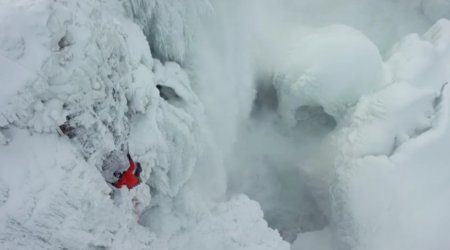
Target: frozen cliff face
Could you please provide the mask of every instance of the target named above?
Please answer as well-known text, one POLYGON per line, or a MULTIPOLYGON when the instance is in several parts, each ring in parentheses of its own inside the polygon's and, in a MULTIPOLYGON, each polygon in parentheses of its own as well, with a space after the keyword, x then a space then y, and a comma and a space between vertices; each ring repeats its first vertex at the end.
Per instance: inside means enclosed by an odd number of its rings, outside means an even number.
MULTIPOLYGON (((142 32, 135 24, 123 17, 113 17, 115 11, 120 12, 120 5, 108 12, 100 9, 98 4, 67 4, 56 3, 51 6, 54 10, 50 12, 47 20, 48 36, 45 51, 50 55, 42 61, 42 69, 39 74, 23 67, 30 74, 35 74, 36 82, 27 85, 27 89, 16 96, 3 114, 9 122, 38 133, 54 133, 59 125, 63 124, 70 129, 84 157, 104 172, 107 177, 118 167, 104 161, 108 158, 122 156, 129 144, 138 159, 148 168, 146 180, 153 171, 155 180, 164 192, 174 195, 189 177, 196 159, 200 152, 198 138, 202 138, 198 129, 201 115, 201 106, 190 89, 186 73, 175 63, 168 63, 164 65, 151 57, 150 51, 142 32), (161 97, 157 86, 162 86, 174 90, 177 96, 166 101, 161 97), (147 116, 152 122, 146 124, 146 131, 138 131, 130 129, 130 124, 138 124, 145 121, 147 116), (132 134, 138 137, 148 135, 157 139, 136 143, 128 137, 132 134), (173 153, 181 154, 178 162, 171 162, 173 153), (152 151, 153 156, 149 155, 140 159, 140 154, 152 151), (169 128, 159 132, 158 126, 169 128), (170 166, 172 181, 168 176, 170 166)), ((15 65, 20 68, 20 64, 15 65)))
POLYGON ((444 248, 449 245, 449 240, 440 233, 449 229, 449 219, 445 209, 448 205, 448 188, 441 178, 448 178, 449 172, 443 163, 447 161, 448 155, 440 153, 448 142, 448 89, 444 84, 450 77, 450 73, 442 68, 450 64, 449 51, 449 35, 450 22, 441 19, 422 36, 408 36, 396 46, 387 64, 392 73, 394 82, 383 90, 360 103, 355 111, 356 118, 341 138, 353 142, 342 148, 343 161, 338 168, 338 173, 342 181, 343 188, 346 192, 348 214, 354 221, 352 229, 355 233, 356 249, 369 249, 388 248, 405 249, 444 248), (363 117, 357 113, 362 114, 360 108, 365 109, 363 117), (372 106, 371 111, 366 109, 367 105, 372 106), (400 63, 399 58, 408 58, 400 63), (390 151, 379 150, 390 148, 390 151))
MULTIPOLYGON (((2 134, 10 142, 2 147, 2 200, 1 245, 7 249, 37 249, 60 248, 83 249, 102 247, 125 248, 129 246, 136 248, 145 248, 153 244, 155 237, 142 227, 136 225, 131 206, 125 206, 121 209, 114 205, 109 195, 111 191, 100 171, 102 161, 108 152, 121 147, 128 134, 127 101, 125 97, 125 79, 131 79, 133 66, 138 67, 141 63, 151 67, 152 59, 148 50, 141 50, 135 58, 127 52, 127 44, 118 31, 125 35, 125 26, 129 25, 132 29, 127 29, 131 37, 143 37, 135 25, 122 19, 122 28, 113 29, 112 14, 103 14, 98 3, 73 4, 66 2, 49 3, 43 2, 26 3, 11 2, 2 4, 3 16, 16 21, 13 30, 6 26, 1 30, 7 39, 16 39, 15 31, 21 35, 19 47, 3 46, 10 56, 2 65, 2 76, 10 76, 11 81, 2 81, 3 88, 9 90, 8 96, 2 96, 2 134), (67 139, 57 137, 58 126, 66 122, 75 129, 76 138, 70 143, 67 139)), ((135 190, 141 194, 142 203, 148 202, 149 190, 135 190)), ((132 47, 141 46, 147 47, 144 39, 132 47)))
MULTIPOLYGON (((218 62, 227 69, 229 57, 236 57, 235 65, 245 68, 245 55, 254 48, 271 48, 257 51, 255 58, 264 59, 266 73, 255 70, 252 112, 246 113, 249 104, 237 98, 245 95, 247 84, 229 86, 229 81, 223 81, 221 85, 214 81, 221 94, 205 100, 226 100, 225 94, 235 97, 224 112, 222 106, 207 105, 206 109, 213 109, 213 117, 225 112, 223 121, 234 122, 221 131, 237 131, 238 136, 231 142, 234 148, 227 159, 229 163, 229 190, 233 193, 243 192, 260 203, 270 226, 277 228, 285 239, 291 241, 298 236, 293 246, 299 249, 315 249, 316 245, 328 249, 366 249, 382 242, 387 249, 393 240, 381 237, 375 241, 370 235, 379 231, 371 228, 367 220, 379 220, 378 204, 365 199, 383 199, 382 194, 374 197, 372 189, 364 186, 372 176, 355 174, 361 168, 377 168, 378 164, 366 165, 360 159, 371 156, 393 158, 398 148, 435 130, 433 123, 442 100, 441 87, 448 80, 447 61, 446 21, 440 21, 421 38, 416 34, 408 35, 392 48, 393 43, 411 31, 424 33, 439 16, 427 17, 421 14, 421 1, 400 1, 395 3, 384 1, 354 1, 357 7, 338 1, 295 1, 305 9, 293 8, 288 11, 302 20, 296 42, 304 46, 287 52, 288 63, 278 56, 265 58, 266 54, 281 51, 279 47, 290 45, 283 36, 261 36, 254 40, 239 29, 247 24, 248 17, 231 16, 232 21, 243 42, 234 48, 241 53, 233 54, 232 50, 218 62), (289 88, 297 79, 301 79, 309 65, 318 69, 308 83, 296 88, 289 88), (273 81, 273 72, 293 77, 292 81, 273 81), (339 32, 323 26, 341 22, 348 25, 339 32), (371 204, 375 209, 369 209, 363 204, 371 204), (239 114, 247 114, 247 118, 241 119, 239 114), (344 39, 343 46, 332 47, 340 43, 344 39), (234 110, 243 110, 235 116, 234 110), (387 17, 390 22, 383 21, 387 17)), ((252 34, 260 29, 267 34, 278 34, 294 30, 285 27, 292 24, 284 21, 273 31, 267 23, 276 20, 273 15, 262 15, 268 19, 257 20, 248 32, 252 34)), ((432 244, 428 240, 420 241, 424 245, 447 247, 447 241, 437 236, 432 244)), ((414 244, 411 236, 398 241, 403 250, 414 244)), ((384 193, 390 192, 380 186, 391 174, 386 174, 375 181, 384 193)), ((413 235, 405 221, 405 229, 395 237, 402 238, 401 234, 413 235)), ((445 196, 441 196, 436 210, 445 207, 445 196)), ((441 229, 444 223, 434 221, 428 223, 441 229)), ((406 179, 415 183, 420 176, 412 175, 406 179)), ((438 217, 446 221, 446 214, 440 210, 438 217)), ((404 182, 403 176, 395 176, 397 182, 404 182)), ((239 74, 235 83, 244 78, 245 74, 239 74)), ((422 192, 433 196, 433 189, 422 192)), ((226 50, 227 46, 218 46, 220 51, 226 50)), ((438 186, 444 190, 448 187, 443 184, 438 186)), ((391 206, 402 206, 393 201, 391 206)), ((268 13, 277 13, 275 8, 268 13)), ((442 175, 447 170, 440 169, 442 175)), ((223 35, 224 40, 231 36, 223 35)), ((376 225, 385 223, 381 220, 376 225)))
MULTIPOLYGON (((447 144, 448 104, 447 96, 448 90, 445 83, 449 78, 450 74, 442 68, 449 64, 448 50, 449 46, 448 31, 450 24, 447 20, 440 20, 422 36, 414 35, 407 36, 392 49, 390 58, 385 62, 386 69, 392 77, 386 86, 372 94, 361 98, 345 119, 346 124, 334 131, 326 142, 327 148, 334 148, 335 159, 327 163, 334 169, 335 179, 325 179, 324 192, 330 194, 331 220, 331 237, 335 237, 334 243, 323 244, 323 239, 330 239, 330 229, 313 233, 300 234, 293 245, 298 249, 311 247, 316 245, 329 249, 364 249, 394 248, 401 249, 444 248, 450 244, 446 238, 441 236, 442 230, 446 231, 450 225, 445 209, 448 205, 448 186, 441 180, 448 177, 450 171, 442 163, 447 161, 447 154, 440 154, 442 148, 447 144)), ((311 176, 325 176, 319 168, 312 171, 311 176)), ((326 166, 322 171, 327 171, 326 166)))
MULTIPOLYGON (((141 29, 127 14, 127 3, 96 1, 47 1, 25 2, 10 1, 2 4, 1 71, 2 87, 0 115, 0 158, 2 162, 0 182, 0 245, 6 249, 178 249, 186 245, 198 249, 288 249, 288 244, 282 241, 277 232, 267 227, 258 204, 249 200, 244 196, 228 201, 224 200, 225 176, 221 159, 210 133, 201 103, 191 88, 192 83, 184 69, 174 62, 162 62, 152 57, 148 41, 141 29), (133 190, 115 190, 106 182, 113 182, 112 171, 127 168, 124 158, 127 148, 143 166, 142 184, 133 190), (172 213, 160 215, 158 208, 173 207, 172 213), (168 223, 176 228, 166 231, 157 230, 168 223), (213 199, 223 201, 216 204, 213 199)), ((172 16, 154 5, 155 11, 170 31, 183 22, 171 23, 172 16)), ((171 33, 170 41, 178 41, 179 31, 171 33)), ((169 48, 173 55, 183 55, 175 48, 169 48)), ((155 46, 164 46, 165 40, 151 43, 155 46)), ((169 36, 164 33, 158 37, 169 36)))
MULTIPOLYGON (((131 204, 120 208, 115 205, 108 194, 112 191, 104 181, 103 177, 97 169, 83 160, 73 146, 55 135, 30 134, 26 131, 10 128, 7 134, 13 139, 7 146, 3 146, 0 154, 3 164, 1 170, 1 196, 0 209, 2 216, 0 220, 0 244, 3 249, 95 249, 102 248, 121 249, 130 247, 140 249, 158 246, 156 236, 141 226, 137 226, 133 213, 133 208, 131 204)), ((142 190, 135 190, 134 194, 142 192, 142 190)))
POLYGON ((128 0, 123 2, 127 15, 131 17, 142 29, 150 44, 154 55, 164 61, 169 60, 180 62, 184 61, 189 50, 190 45, 193 38, 193 34, 195 27, 201 19, 199 17, 209 14, 212 10, 212 7, 208 0, 190 0, 186 1, 180 0, 128 0))
POLYGON ((408 34, 413 31, 421 33, 446 13, 446 1, 349 1, 261 1, 102 0, 90 1, 11 1, 2 1, 0 14, 0 163, 0 248, 9 249, 275 249, 446 249, 450 244, 443 233, 448 231, 449 170, 447 166, 448 130, 448 86, 450 58, 449 21, 442 19, 422 35, 408 34), (142 184, 131 190, 116 190, 107 182, 114 182, 113 171, 127 168, 125 156, 128 148, 134 158, 143 164, 142 184))

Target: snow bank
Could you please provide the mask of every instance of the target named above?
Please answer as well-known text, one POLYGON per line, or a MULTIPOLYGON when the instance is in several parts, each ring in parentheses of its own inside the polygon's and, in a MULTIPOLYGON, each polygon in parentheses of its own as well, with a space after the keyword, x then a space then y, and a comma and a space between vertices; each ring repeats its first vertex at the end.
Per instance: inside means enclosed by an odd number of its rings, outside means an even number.
POLYGON ((269 228, 257 203, 244 196, 231 199, 228 203, 219 204, 212 209, 213 216, 208 216, 191 230, 187 233, 182 235, 177 241, 173 243, 175 249, 202 249, 206 250, 211 248, 218 249, 258 249, 263 250, 280 249, 278 250, 290 249, 289 243, 281 240, 281 238, 278 234, 274 234, 272 229, 269 228), (223 237, 224 233, 228 237, 223 237))
POLYGON ((203 198, 194 194, 182 192, 175 203, 170 202, 163 197, 155 197, 160 206, 155 206, 146 211, 145 218, 142 223, 151 229, 160 237, 164 239, 168 239, 170 249, 289 249, 289 244, 281 240, 281 238, 278 234, 274 234, 273 230, 268 228, 267 223, 264 221, 262 212, 259 206, 256 202, 250 200, 244 195, 232 198, 228 201, 215 204, 204 202, 203 198))

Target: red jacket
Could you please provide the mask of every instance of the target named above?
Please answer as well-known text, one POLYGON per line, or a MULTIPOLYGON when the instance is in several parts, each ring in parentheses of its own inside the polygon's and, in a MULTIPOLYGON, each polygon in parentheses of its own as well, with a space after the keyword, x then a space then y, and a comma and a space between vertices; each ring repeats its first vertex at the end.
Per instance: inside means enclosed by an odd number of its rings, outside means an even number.
POLYGON ((123 173, 119 180, 115 183, 115 187, 118 188, 120 188, 125 185, 130 189, 134 187, 139 184, 139 179, 134 174, 135 166, 135 162, 134 164, 133 160, 129 160, 129 164, 130 164, 129 168, 123 173))

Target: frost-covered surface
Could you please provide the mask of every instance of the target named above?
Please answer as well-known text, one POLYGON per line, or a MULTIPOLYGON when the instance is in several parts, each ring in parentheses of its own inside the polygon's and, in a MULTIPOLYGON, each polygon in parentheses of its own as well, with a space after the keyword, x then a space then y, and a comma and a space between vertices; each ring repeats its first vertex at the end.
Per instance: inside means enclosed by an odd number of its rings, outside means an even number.
MULTIPOLYGON (((446 209, 449 197, 448 186, 443 180, 448 178, 450 172, 444 162, 448 161, 447 155, 440 152, 448 142, 448 91, 444 83, 449 79, 450 74, 440 68, 449 66, 449 35, 450 21, 441 20, 422 36, 410 35, 394 47, 389 58, 385 64, 387 73, 390 77, 382 89, 370 95, 362 97, 345 119, 345 123, 332 133, 329 139, 330 147, 335 148, 336 161, 330 162, 336 171, 336 180, 327 182, 331 201, 332 223, 334 238, 324 236, 322 231, 300 235, 293 245, 297 249, 323 244, 324 238, 336 241, 338 249, 440 249, 450 246, 447 238, 442 236, 442 231, 446 231, 450 226, 446 209)), ((326 249, 333 249, 329 245, 326 249)))
MULTIPOLYGON (((249 69, 256 67, 254 78, 254 103, 240 102, 239 97, 245 96, 247 85, 237 83, 248 76, 236 69, 236 86, 229 86, 227 79, 214 87, 223 91, 216 95, 213 89, 204 100, 212 105, 205 106, 214 119, 221 112, 227 114, 223 120, 235 123, 216 127, 229 137, 221 140, 226 147, 229 140, 234 149, 227 159, 230 177, 229 186, 232 193, 244 192, 260 203, 270 226, 279 229, 286 240, 294 241, 293 233, 301 232, 292 245, 294 249, 360 249, 410 249, 416 244, 421 247, 448 248, 448 242, 436 232, 432 234, 415 219, 402 219, 404 229, 396 231, 395 221, 403 209, 406 213, 430 203, 416 204, 420 199, 406 198, 397 203, 396 197, 387 203, 383 195, 401 187, 403 182, 415 183, 423 188, 422 195, 434 197, 435 190, 449 190, 448 184, 436 184, 432 190, 423 184, 450 171, 443 166, 440 173, 436 175, 424 165, 416 168, 428 173, 428 180, 423 180, 420 174, 407 175, 401 164, 390 164, 390 168, 403 169, 378 176, 375 172, 385 168, 379 158, 392 161, 406 145, 433 132, 440 107, 447 105, 441 91, 443 84, 449 80, 448 67, 448 20, 442 20, 430 28, 443 14, 423 10, 431 6, 445 9, 446 3, 435 1, 399 1, 395 3, 384 1, 354 1, 356 6, 338 1, 293 1, 286 1, 292 9, 284 13, 294 13, 303 22, 293 23, 277 19, 280 10, 273 0, 262 3, 242 4, 243 17, 238 13, 230 19, 240 24, 230 33, 240 35, 238 53, 233 55, 233 38, 227 46, 219 46, 235 59, 235 65, 249 69), (223 95, 236 97, 236 102, 231 103, 224 112, 222 106, 214 104, 214 100, 224 100, 223 95), (256 49, 256 65, 246 66, 246 57, 256 49), (391 211, 386 207, 396 207, 398 213, 390 217, 382 215, 391 211), (396 179, 389 188, 384 188, 384 183, 389 178, 396 179), (369 163, 362 160, 373 157, 377 163, 369 163), (349 26, 328 26, 335 23, 344 23, 349 26), (252 26, 246 32, 241 30, 244 25, 252 26), (326 16, 322 10, 333 12, 326 16), (241 114, 247 114, 247 118, 242 119, 241 114), (382 225, 391 230, 381 230, 382 225), (247 113, 249 105, 253 112, 247 113), (368 168, 368 173, 359 173, 368 168), (399 9, 418 10, 414 12, 399 9)), ((427 215, 411 215, 426 220, 428 214, 436 214, 428 225, 446 231, 448 218, 444 211, 448 197, 439 196, 436 206, 430 206, 427 215)), ((420 158, 420 152, 431 146, 419 143, 418 152, 401 157, 407 159, 420 158)), ((437 166, 447 156, 435 154, 436 160, 429 162, 437 166)), ((227 70, 229 57, 220 65, 227 70)), ((222 35, 224 40, 230 36, 222 35)))
POLYGON ((445 234, 449 229, 450 172, 446 150, 450 145, 448 87, 444 83, 450 79, 450 23, 447 19, 450 6, 447 1, 394 1, 269 0, 231 1, 207 0, 22 1, 4 0, 0 9, 0 177, 0 249, 246 249, 251 250, 346 249, 448 249, 450 242, 445 234), (113 172, 127 168, 125 156, 127 149, 143 165, 142 184, 132 190, 112 188, 113 172), (60 136, 67 127, 71 136, 60 136))
POLYGON ((8 130, 13 141, 6 147, 2 147, 0 154, 3 163, 1 170, 1 221, 0 244, 3 249, 95 249, 104 247, 114 249, 121 249, 131 247, 141 249, 157 246, 156 236, 141 226, 137 226, 130 207, 121 209, 115 206, 109 195, 111 191, 98 170, 85 162, 67 140, 59 138, 55 135, 40 135, 36 134, 32 136, 26 131, 15 129, 8 130))
POLYGON ((258 203, 250 200, 245 196, 241 195, 236 197, 232 197, 228 202, 215 204, 215 205, 204 203, 202 197, 182 192, 176 202, 170 202, 162 197, 156 196, 156 206, 151 208, 144 213, 142 224, 149 228, 162 238, 168 241, 169 245, 169 249, 202 249, 206 250, 212 247, 215 249, 289 249, 289 244, 281 240, 281 236, 274 237, 274 231, 267 226, 267 222, 261 219, 263 215, 258 203))
POLYGON ((141 27, 149 42, 156 57, 162 60, 173 60, 178 62, 182 62, 186 59, 193 36, 194 27, 200 19, 198 17, 211 12, 212 6, 208 0, 172 0, 168 1, 160 0, 122 0, 128 16, 135 20, 137 24, 141 27))
POLYGON ((357 249, 378 249, 382 248, 405 249, 436 249, 447 248, 450 244, 447 238, 441 235, 450 228, 449 217, 445 211, 449 204, 448 184, 444 181, 449 175, 449 170, 445 163, 449 156, 441 151, 448 142, 448 88, 442 88, 444 82, 450 78, 450 73, 440 67, 448 67, 450 60, 450 41, 449 36, 450 22, 442 19, 420 38, 414 35, 407 37, 395 47, 387 64, 392 74, 393 82, 383 90, 368 98, 362 100, 353 113, 353 121, 345 130, 339 142, 350 141, 341 150, 342 163, 338 166, 338 173, 342 181, 342 190, 346 192, 346 209, 354 224, 350 227, 354 232, 354 241, 357 249), (409 58, 399 64, 400 58, 409 58))
POLYGON ((322 106, 325 112, 340 120, 348 106, 354 105, 360 96, 371 93, 379 87, 383 76, 381 56, 376 46, 361 33, 348 27, 336 25, 313 31, 312 34, 293 42, 288 55, 279 69, 275 81, 275 85, 279 98, 279 113, 289 126, 296 126, 296 119, 301 119, 301 113, 296 112, 301 106, 322 106))
POLYGON ((214 148, 202 106, 192 89, 187 73, 175 62, 162 62, 153 58, 143 32, 126 13, 126 7, 121 2, 91 1, 33 1, 2 1, 1 16, 2 20, 1 69, 2 89, 0 115, 1 168, 0 191, 0 245, 2 249, 179 249, 187 245, 197 249, 288 249, 289 245, 282 241, 278 233, 268 227, 258 205, 243 196, 229 201, 224 200, 225 182, 220 157, 215 157, 214 148), (113 180, 112 171, 126 168, 124 157, 128 146, 135 160, 142 162, 144 170, 141 176, 144 183, 132 190, 115 190, 106 183, 113 180), (163 234, 147 223, 161 220, 161 227, 176 215, 182 216, 172 223, 193 234, 174 231, 163 234), (163 200, 170 206, 174 203, 179 205, 173 214, 151 215, 154 208, 164 205, 163 200), (73 128, 75 135, 72 139, 57 134, 61 124, 73 128), (175 95, 169 96, 159 92, 158 87, 164 87, 175 95), (187 194, 200 196, 195 200, 181 198, 187 194), (200 218, 194 213, 201 208, 204 214, 200 218), (212 202, 211 198, 223 200, 219 205, 212 202), (152 195, 164 198, 153 200, 152 195), (184 221, 183 214, 190 217, 184 221))

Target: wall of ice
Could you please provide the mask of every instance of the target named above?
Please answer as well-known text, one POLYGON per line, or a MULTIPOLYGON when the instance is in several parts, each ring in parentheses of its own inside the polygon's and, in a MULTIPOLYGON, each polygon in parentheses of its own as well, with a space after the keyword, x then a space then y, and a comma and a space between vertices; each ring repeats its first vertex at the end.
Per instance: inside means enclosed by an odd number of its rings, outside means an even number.
POLYGON ((174 29, 185 21, 173 23, 183 6, 182 2, 171 1, 169 6, 159 9, 167 1, 157 1, 153 7, 152 29, 169 29, 157 35, 158 42, 152 41, 129 8, 133 2, 75 1, 48 1, 25 2, 10 1, 2 4, 1 76, 2 88, 0 115, 1 168, 0 191, 0 245, 5 249, 178 249, 186 247, 190 249, 289 249, 277 233, 268 227, 258 204, 243 195, 225 199, 226 175, 204 113, 204 107, 192 88, 192 82, 186 70, 180 66, 183 56, 175 47, 161 48, 152 55, 150 47, 167 45, 165 38, 186 46, 188 38, 178 41, 181 30, 174 29), (107 184, 114 181, 112 173, 127 167, 124 157, 127 150, 145 167, 142 174, 143 184, 132 190, 116 190, 107 184), (70 137, 60 136, 61 130, 70 131, 70 137))
MULTIPOLYGON (((195 63, 199 68, 197 78, 204 84, 197 87, 212 125, 212 129, 224 153, 229 176, 228 189, 231 194, 243 192, 260 203, 270 226, 279 230, 284 239, 291 241, 299 234, 292 249, 315 249, 321 247, 325 249, 365 249, 375 247, 380 241, 360 238, 359 233, 369 231, 377 238, 378 229, 361 229, 364 223, 354 209, 354 204, 359 203, 358 195, 349 196, 349 192, 357 192, 362 182, 350 187, 356 191, 349 191, 349 179, 359 166, 353 163, 369 155, 393 158, 398 147, 432 128, 442 85, 448 80, 447 61, 446 21, 441 21, 419 39, 434 23, 449 14, 436 9, 449 9, 446 1, 273 1, 229 1, 225 3, 216 1, 214 6, 220 6, 214 18, 203 26, 206 34, 198 37, 193 46, 198 45, 195 63), (368 110, 361 111, 368 98, 375 98, 368 110), (364 131, 353 131, 355 124, 372 128, 364 131), (391 92, 392 96, 376 98, 382 94, 391 92), (424 86, 415 92, 417 84, 424 86), (360 150, 365 153, 355 155, 360 150)), ((424 240, 422 244, 447 245, 445 240, 435 236, 433 243, 424 240)), ((379 218, 379 211, 367 209, 367 218, 379 218)), ((368 203, 364 197, 375 198, 360 192, 361 204, 368 203)), ((406 249, 409 241, 405 239, 398 247, 406 249)), ((385 240, 384 245, 387 249, 392 242, 385 240)), ((399 183, 404 178, 399 174, 399 183)))

